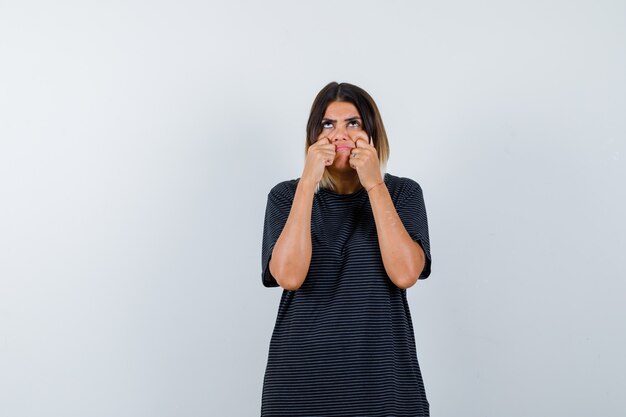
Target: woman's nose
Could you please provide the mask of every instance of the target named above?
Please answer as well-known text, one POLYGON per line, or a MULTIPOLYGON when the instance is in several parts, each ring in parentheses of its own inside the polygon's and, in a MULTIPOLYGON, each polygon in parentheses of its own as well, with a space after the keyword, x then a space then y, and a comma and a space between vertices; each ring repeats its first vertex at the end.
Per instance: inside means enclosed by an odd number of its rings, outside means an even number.
POLYGON ((331 142, 335 142, 341 140, 346 140, 350 139, 348 135, 346 130, 341 128, 337 128, 333 130, 329 136, 331 142))

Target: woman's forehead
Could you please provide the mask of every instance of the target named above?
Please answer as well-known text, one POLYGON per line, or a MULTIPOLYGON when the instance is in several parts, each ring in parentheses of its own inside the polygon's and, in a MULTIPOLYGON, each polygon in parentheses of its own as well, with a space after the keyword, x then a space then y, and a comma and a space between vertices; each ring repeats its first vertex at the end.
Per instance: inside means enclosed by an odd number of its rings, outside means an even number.
POLYGON ((341 101, 334 101, 329 104, 326 109, 324 116, 325 118, 340 119, 346 119, 354 117, 359 117, 359 113, 356 107, 353 103, 349 102, 341 101))

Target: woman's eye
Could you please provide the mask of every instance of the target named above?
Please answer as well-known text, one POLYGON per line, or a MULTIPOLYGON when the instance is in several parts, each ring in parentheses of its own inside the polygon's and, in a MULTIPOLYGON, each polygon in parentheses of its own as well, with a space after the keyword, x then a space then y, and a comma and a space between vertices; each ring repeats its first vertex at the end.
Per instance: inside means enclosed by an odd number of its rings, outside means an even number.
POLYGON ((324 128, 328 128, 332 127, 332 123, 330 122, 322 122, 322 127, 324 128))
POLYGON ((357 121, 352 121, 348 124, 352 127, 359 127, 360 125, 361 124, 357 121))

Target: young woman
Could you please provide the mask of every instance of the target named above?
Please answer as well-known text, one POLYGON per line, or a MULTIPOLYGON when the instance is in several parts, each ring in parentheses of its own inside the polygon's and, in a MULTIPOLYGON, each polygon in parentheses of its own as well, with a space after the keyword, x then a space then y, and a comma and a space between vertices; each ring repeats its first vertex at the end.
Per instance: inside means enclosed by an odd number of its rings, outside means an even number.
POLYGON ((375 102, 366 91, 354 85, 332 82, 320 91, 312 106, 307 127, 304 170, 299 178, 280 182, 269 191, 265 217, 262 250, 262 284, 267 287, 281 286, 283 291, 271 340, 263 385, 261 417, 336 416, 429 416, 429 407, 417 358, 412 322, 405 290, 430 275, 431 261, 427 219, 421 187, 415 180, 386 173, 389 146, 383 123, 375 102))

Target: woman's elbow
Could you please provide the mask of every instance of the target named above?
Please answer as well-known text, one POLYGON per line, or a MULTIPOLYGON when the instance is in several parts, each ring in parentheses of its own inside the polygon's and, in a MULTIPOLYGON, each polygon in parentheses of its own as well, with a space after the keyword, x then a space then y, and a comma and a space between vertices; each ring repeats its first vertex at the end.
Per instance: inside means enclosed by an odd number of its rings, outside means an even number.
POLYGON ((416 284, 422 271, 424 266, 424 262, 419 262, 410 266, 407 266, 400 271, 394 271, 397 273, 394 275, 389 275, 391 279, 398 288, 402 289, 406 289, 411 287, 416 284))
POLYGON ((286 290, 291 291, 295 291, 299 289, 301 285, 296 284, 292 283, 282 283, 284 284, 279 283, 279 285, 286 290))
POLYGON ((286 267, 280 267, 274 264, 270 258, 269 268, 272 275, 276 280, 279 285, 283 288, 290 291, 296 291, 302 284, 304 280, 297 277, 297 274, 290 270, 286 267))
POLYGON ((281 287, 285 289, 290 291, 294 291, 298 290, 301 286, 303 282, 303 280, 291 279, 286 278, 284 279, 278 279, 277 277, 277 281, 281 287))
POLYGON ((400 278, 392 279, 392 280, 397 287, 401 289, 407 289, 411 287, 417 282, 418 278, 408 277, 403 277, 405 278, 400 278))

